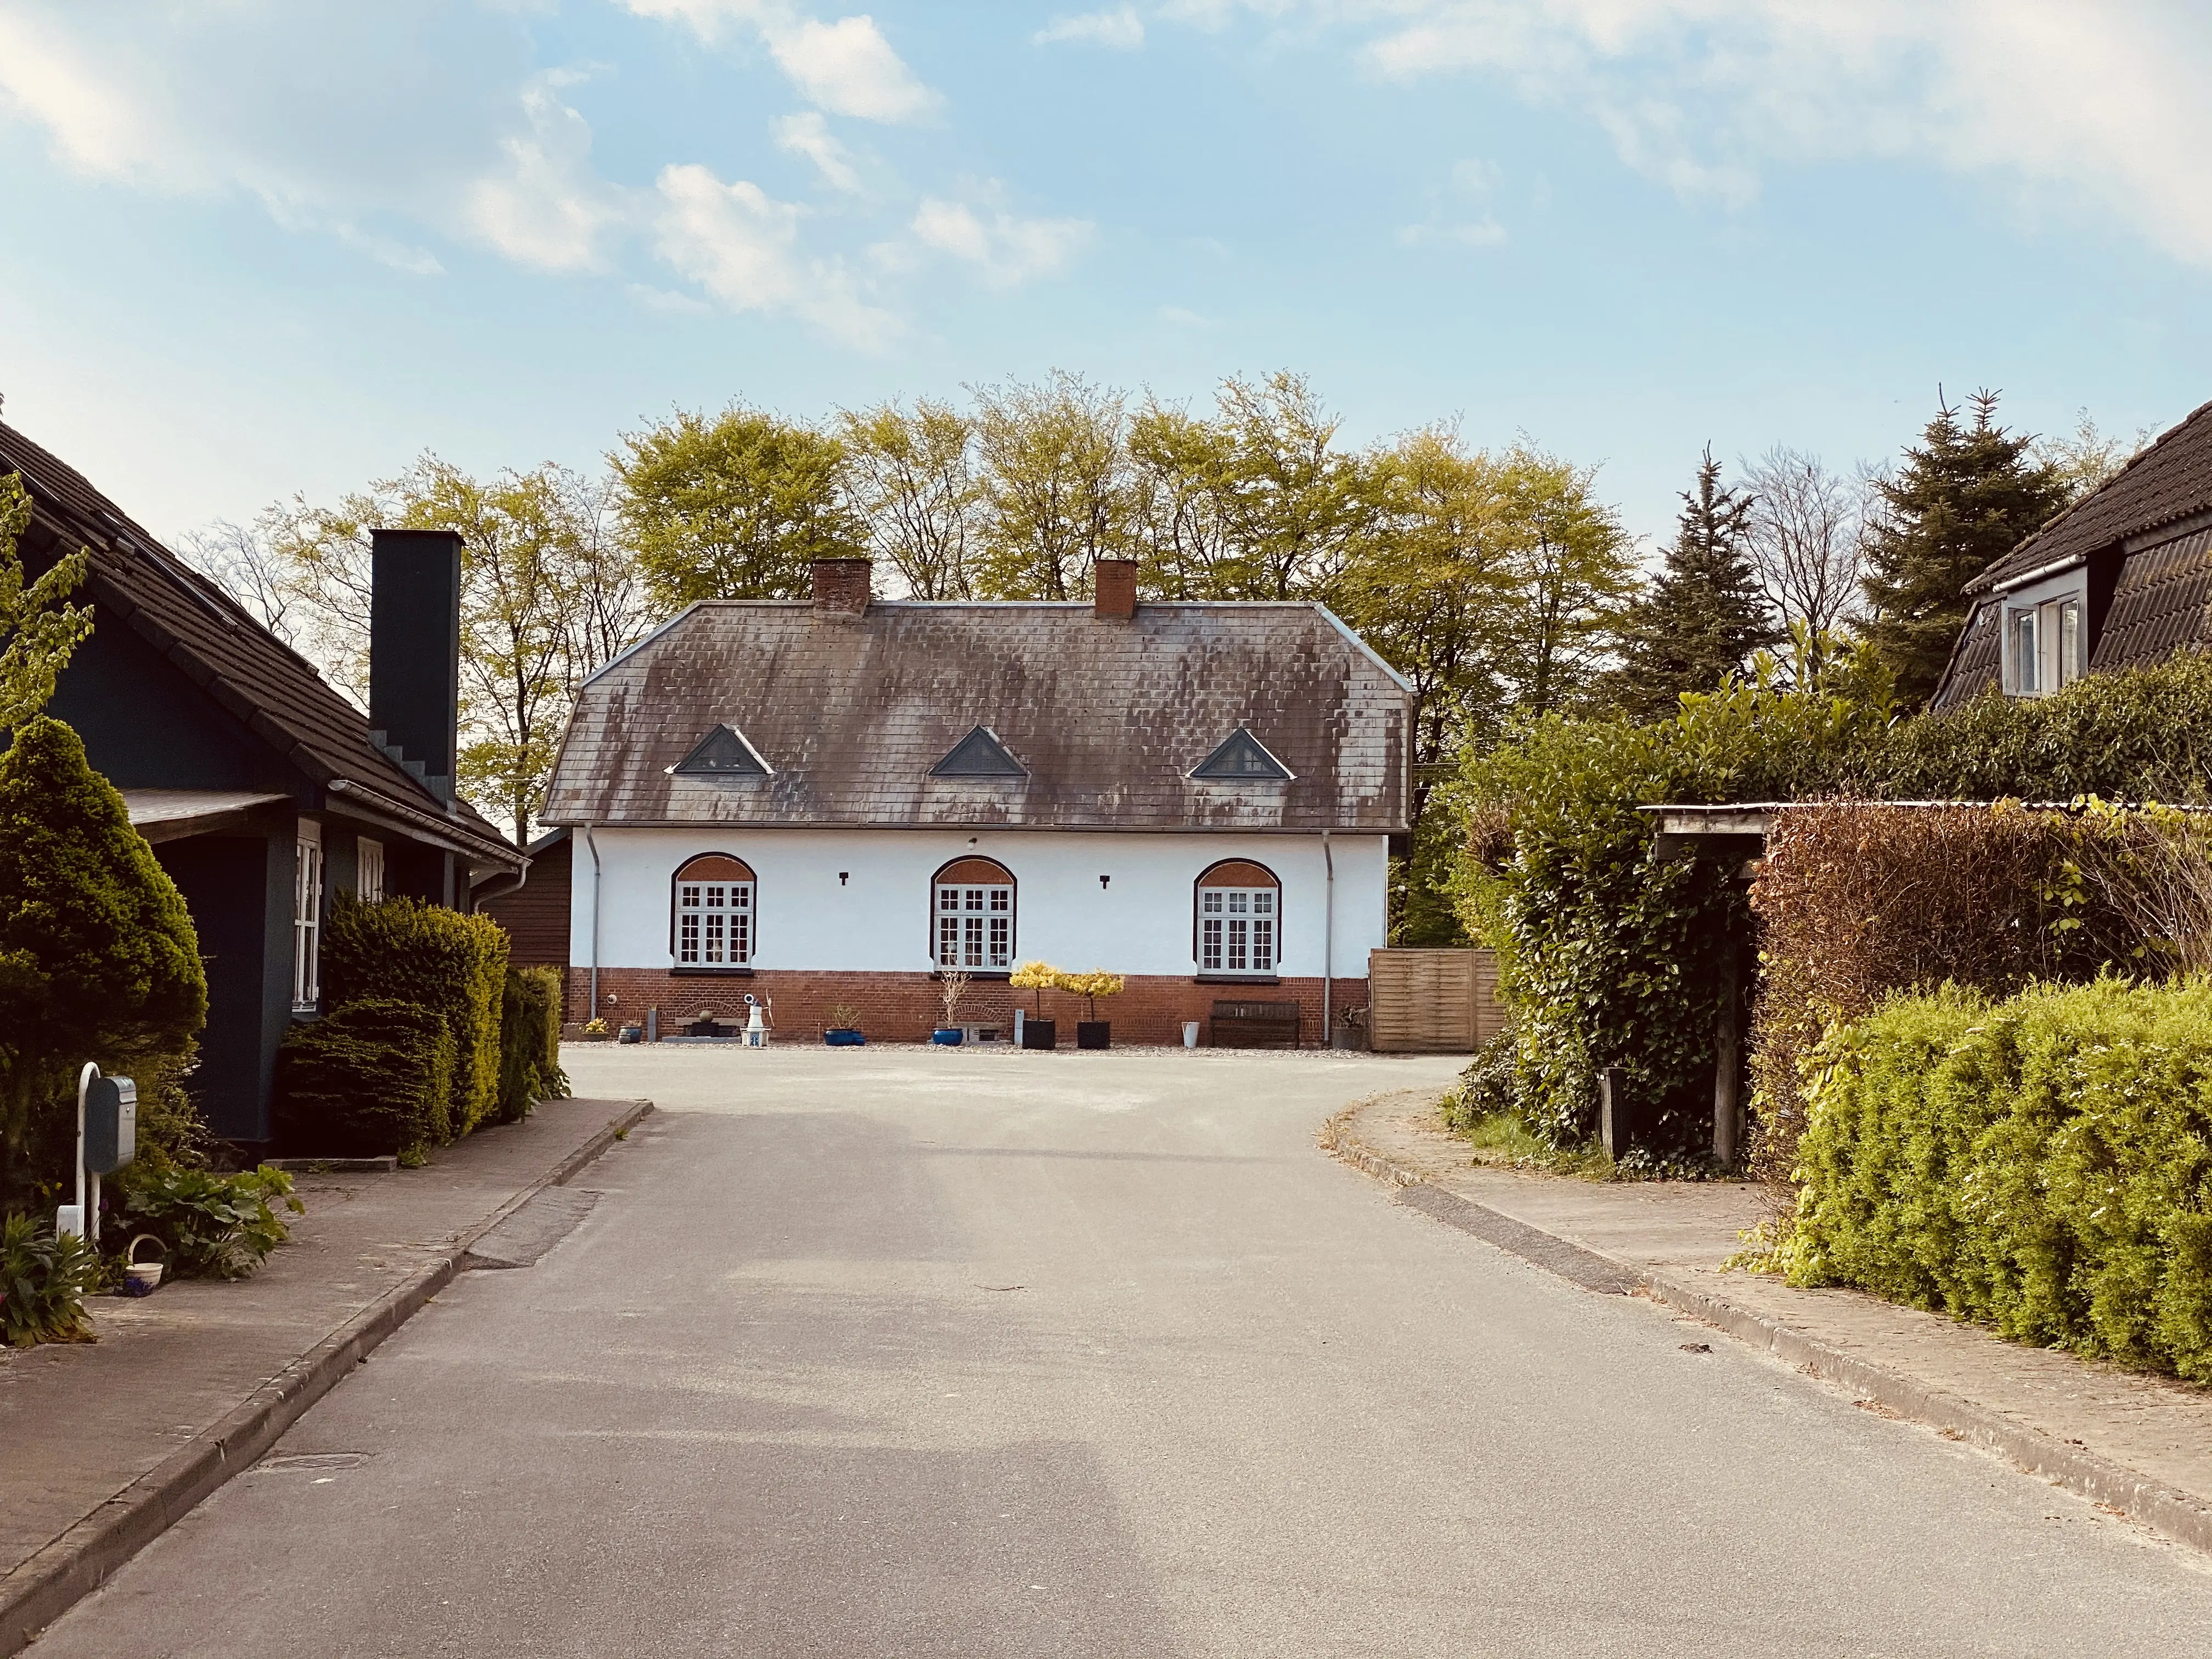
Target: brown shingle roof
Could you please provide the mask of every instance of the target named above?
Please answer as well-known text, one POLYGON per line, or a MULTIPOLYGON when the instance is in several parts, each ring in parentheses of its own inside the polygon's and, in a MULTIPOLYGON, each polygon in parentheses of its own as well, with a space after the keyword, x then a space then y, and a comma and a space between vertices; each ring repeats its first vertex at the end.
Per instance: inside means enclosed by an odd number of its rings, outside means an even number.
POLYGON ((499 862, 519 862, 516 850, 465 802, 455 817, 405 769, 370 742, 367 717, 214 582, 193 570, 70 466, 11 427, 0 422, 0 475, 19 472, 33 501, 33 523, 67 551, 86 548, 91 568, 85 592, 100 617, 123 619, 216 701, 319 786, 337 786, 406 817, 433 814, 440 829, 499 862))
POLYGON ((2143 532, 2212 509, 2212 404, 2206 404, 2165 434, 2106 483, 1985 569, 1966 586, 1969 592, 1984 592, 2010 578, 2049 566, 2067 564, 2143 532))
POLYGON ((1409 693, 1393 672, 1321 605, 1302 603, 1144 604, 1130 623, 1097 620, 1089 605, 878 603, 856 620, 822 616, 805 603, 714 602, 695 607, 596 677, 582 691, 540 817, 548 823, 720 823, 760 825, 1402 832, 1406 826, 1409 693), (1290 782, 1218 784, 1188 775, 1242 723, 1295 775, 1290 782), (675 777, 668 769, 720 723, 739 731, 773 770, 766 779, 675 777), (931 777, 930 769, 979 724, 995 734, 1027 774, 1010 781, 931 777))

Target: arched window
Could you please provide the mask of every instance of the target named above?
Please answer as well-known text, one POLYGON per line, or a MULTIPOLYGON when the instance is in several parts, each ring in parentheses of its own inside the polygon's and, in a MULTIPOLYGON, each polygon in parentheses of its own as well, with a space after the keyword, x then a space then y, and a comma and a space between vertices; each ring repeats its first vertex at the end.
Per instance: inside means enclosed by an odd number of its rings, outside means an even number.
POLYGON ((939 969, 1006 971, 1012 966, 1015 935, 1015 882, 1006 868, 988 859, 966 858, 943 866, 933 878, 933 952, 939 969))
POLYGON ((731 969, 749 965, 756 945, 756 877, 748 865, 727 854, 715 854, 696 856, 676 872, 672 923, 672 951, 678 969, 731 969))
POLYGON ((1211 866, 1198 878, 1195 895, 1196 957, 1200 974, 1273 975, 1280 958, 1280 883, 1267 868, 1246 860, 1225 860, 1211 866))

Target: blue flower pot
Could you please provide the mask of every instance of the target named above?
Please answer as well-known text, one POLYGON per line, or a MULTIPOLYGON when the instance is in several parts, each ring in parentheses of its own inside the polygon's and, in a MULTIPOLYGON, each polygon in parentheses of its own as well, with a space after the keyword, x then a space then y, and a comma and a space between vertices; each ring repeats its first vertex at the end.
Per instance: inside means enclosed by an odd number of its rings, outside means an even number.
POLYGON ((958 1028, 939 1028, 933 1030, 931 1040, 933 1044, 943 1046, 960 1046, 963 1041, 963 1031, 958 1028))
POLYGON ((861 1030, 852 1028, 834 1028, 824 1030, 824 1042, 829 1046, 865 1046, 866 1037, 861 1030))

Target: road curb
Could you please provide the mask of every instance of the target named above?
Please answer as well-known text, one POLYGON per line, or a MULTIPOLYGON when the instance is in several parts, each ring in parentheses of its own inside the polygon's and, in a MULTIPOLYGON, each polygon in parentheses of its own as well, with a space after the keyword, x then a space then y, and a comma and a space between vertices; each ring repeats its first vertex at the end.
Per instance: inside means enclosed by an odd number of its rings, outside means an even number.
POLYGON ((641 1099, 613 1119, 550 1170, 534 1180, 455 1240, 449 1254, 434 1261, 340 1326, 206 1430, 0 1579, 0 1659, 19 1653, 74 1604, 98 1588, 135 1554, 231 1478, 253 1465, 295 1421, 463 1271, 463 1260, 472 1243, 542 1190, 566 1183, 655 1109, 641 1099))
POLYGON ((1778 1316, 1735 1304, 1668 1273, 1620 1260, 1431 1183, 1421 1174, 1362 1141, 1350 1126, 1354 1107, 1326 1121, 1318 1139, 1332 1156, 1393 1188, 1395 1200, 1593 1291, 1640 1292, 1805 1371, 1848 1388, 1877 1407, 1997 1454, 2019 1469, 2145 1523, 2179 1541, 2212 1553, 2212 1506, 2175 1488, 1948 1392, 1933 1388, 1796 1328, 1778 1316), (1609 1273, 1593 1270, 1586 1263, 1604 1263, 1609 1273))

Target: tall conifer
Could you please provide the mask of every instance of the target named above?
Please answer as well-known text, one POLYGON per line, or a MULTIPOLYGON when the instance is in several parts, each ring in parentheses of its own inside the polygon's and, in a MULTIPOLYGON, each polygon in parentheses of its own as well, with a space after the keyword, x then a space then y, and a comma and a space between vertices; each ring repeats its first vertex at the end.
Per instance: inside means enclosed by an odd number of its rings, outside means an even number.
POLYGON ((1747 538, 1753 497, 1721 482, 1721 467, 1707 445, 1692 489, 1680 495, 1684 504, 1675 542, 1668 550, 1662 569, 1622 621, 1622 666, 1616 681, 1620 705, 1640 720, 1659 718, 1673 711, 1681 693, 1711 690, 1746 665, 1754 652, 1778 641, 1772 616, 1749 554, 1747 538))
POLYGON ((2033 436, 2011 434, 1993 421, 1998 394, 1982 391, 1971 398, 1972 420, 1961 422, 1959 410, 1942 403, 1895 477, 1877 482, 1884 510, 1869 529, 1863 586, 1871 611, 1866 634, 1896 677, 1899 697, 1908 706, 1925 701, 1937 685, 1966 617, 1964 586, 1975 575, 2049 520, 2068 503, 2068 484, 2057 470, 2034 458, 2033 436))

